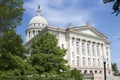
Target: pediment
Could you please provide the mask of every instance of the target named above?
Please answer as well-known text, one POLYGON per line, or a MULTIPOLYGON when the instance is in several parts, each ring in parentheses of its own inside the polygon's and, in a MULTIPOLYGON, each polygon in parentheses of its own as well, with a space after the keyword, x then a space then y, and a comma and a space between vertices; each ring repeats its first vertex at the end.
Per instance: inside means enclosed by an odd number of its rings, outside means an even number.
POLYGON ((71 29, 73 31, 81 34, 95 37, 100 38, 101 38, 104 39, 102 38, 106 39, 106 36, 99 32, 99 31, 92 27, 79 27, 71 29))
POLYGON ((91 30, 80 30, 79 32, 84 34, 91 35, 97 37, 99 36, 94 32, 91 30))

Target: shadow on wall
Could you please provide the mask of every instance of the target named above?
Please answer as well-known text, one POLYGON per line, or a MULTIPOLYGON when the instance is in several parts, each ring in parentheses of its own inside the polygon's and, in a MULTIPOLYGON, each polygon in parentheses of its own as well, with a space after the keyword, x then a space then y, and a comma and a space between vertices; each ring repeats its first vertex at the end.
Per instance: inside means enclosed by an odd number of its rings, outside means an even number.
POLYGON ((112 77, 107 77, 107 80, 120 80, 120 76, 114 76, 112 77))

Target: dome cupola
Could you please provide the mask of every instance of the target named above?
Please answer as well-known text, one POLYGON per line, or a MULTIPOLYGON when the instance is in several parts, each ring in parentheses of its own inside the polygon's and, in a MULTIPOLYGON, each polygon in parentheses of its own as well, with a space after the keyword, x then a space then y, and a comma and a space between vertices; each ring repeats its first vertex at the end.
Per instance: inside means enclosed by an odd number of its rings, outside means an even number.
POLYGON ((41 15, 40 5, 38 5, 37 15, 31 19, 28 25, 28 29, 26 31, 26 42, 33 38, 35 36, 41 31, 43 30, 41 29, 44 29, 48 24, 47 20, 43 17, 41 15))
POLYGON ((43 17, 41 15, 40 5, 38 5, 37 15, 30 20, 28 27, 28 29, 35 28, 41 28, 41 29, 47 26, 48 24, 47 20, 43 17))

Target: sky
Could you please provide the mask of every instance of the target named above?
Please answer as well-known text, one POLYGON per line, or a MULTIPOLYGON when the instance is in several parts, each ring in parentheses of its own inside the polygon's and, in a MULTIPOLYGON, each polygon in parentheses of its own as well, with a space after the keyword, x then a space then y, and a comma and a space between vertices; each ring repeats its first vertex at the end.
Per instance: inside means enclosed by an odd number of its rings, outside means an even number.
POLYGON ((24 5, 25 11, 23 15, 23 20, 21 25, 17 27, 17 33, 22 35, 22 38, 25 43, 25 36, 26 38, 25 30, 27 29, 29 21, 31 20, 31 18, 35 16, 37 11, 38 5, 40 5, 41 11, 41 15, 47 20, 49 25, 54 26, 60 27, 62 28, 66 28, 68 24, 68 23, 72 23, 72 26, 81 26, 86 25, 87 22, 90 22, 92 26, 96 28, 97 30, 106 35, 111 42, 111 48, 110 46, 111 52, 111 59, 113 63, 116 62, 120 70, 120 15, 116 16, 114 15, 116 14, 110 14, 114 11, 112 9, 113 3, 104 4, 102 0, 24 0, 24 5))

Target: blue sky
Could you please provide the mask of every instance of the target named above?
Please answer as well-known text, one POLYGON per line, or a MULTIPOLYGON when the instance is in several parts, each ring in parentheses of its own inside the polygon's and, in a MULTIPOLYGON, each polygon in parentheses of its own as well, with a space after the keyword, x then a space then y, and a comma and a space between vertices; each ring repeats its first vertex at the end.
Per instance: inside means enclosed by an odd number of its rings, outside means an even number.
POLYGON ((65 27, 69 24, 67 23, 72 23, 73 26, 87 25, 85 24, 89 21, 91 24, 93 26, 99 31, 102 33, 104 33, 112 43, 111 46, 111 54, 112 62, 116 62, 118 64, 119 70, 120 68, 120 33, 120 16, 119 14, 116 18, 115 14, 111 15, 111 12, 113 12, 112 7, 113 3, 105 4, 103 4, 102 0, 25 0, 24 4, 25 12, 24 12, 22 24, 16 29, 18 34, 21 34, 24 41, 25 41, 25 30, 27 29, 29 21, 32 20, 30 19, 36 15, 36 11, 39 3, 41 7, 41 13, 44 18, 48 21, 49 25, 61 27, 67 28, 65 27))

